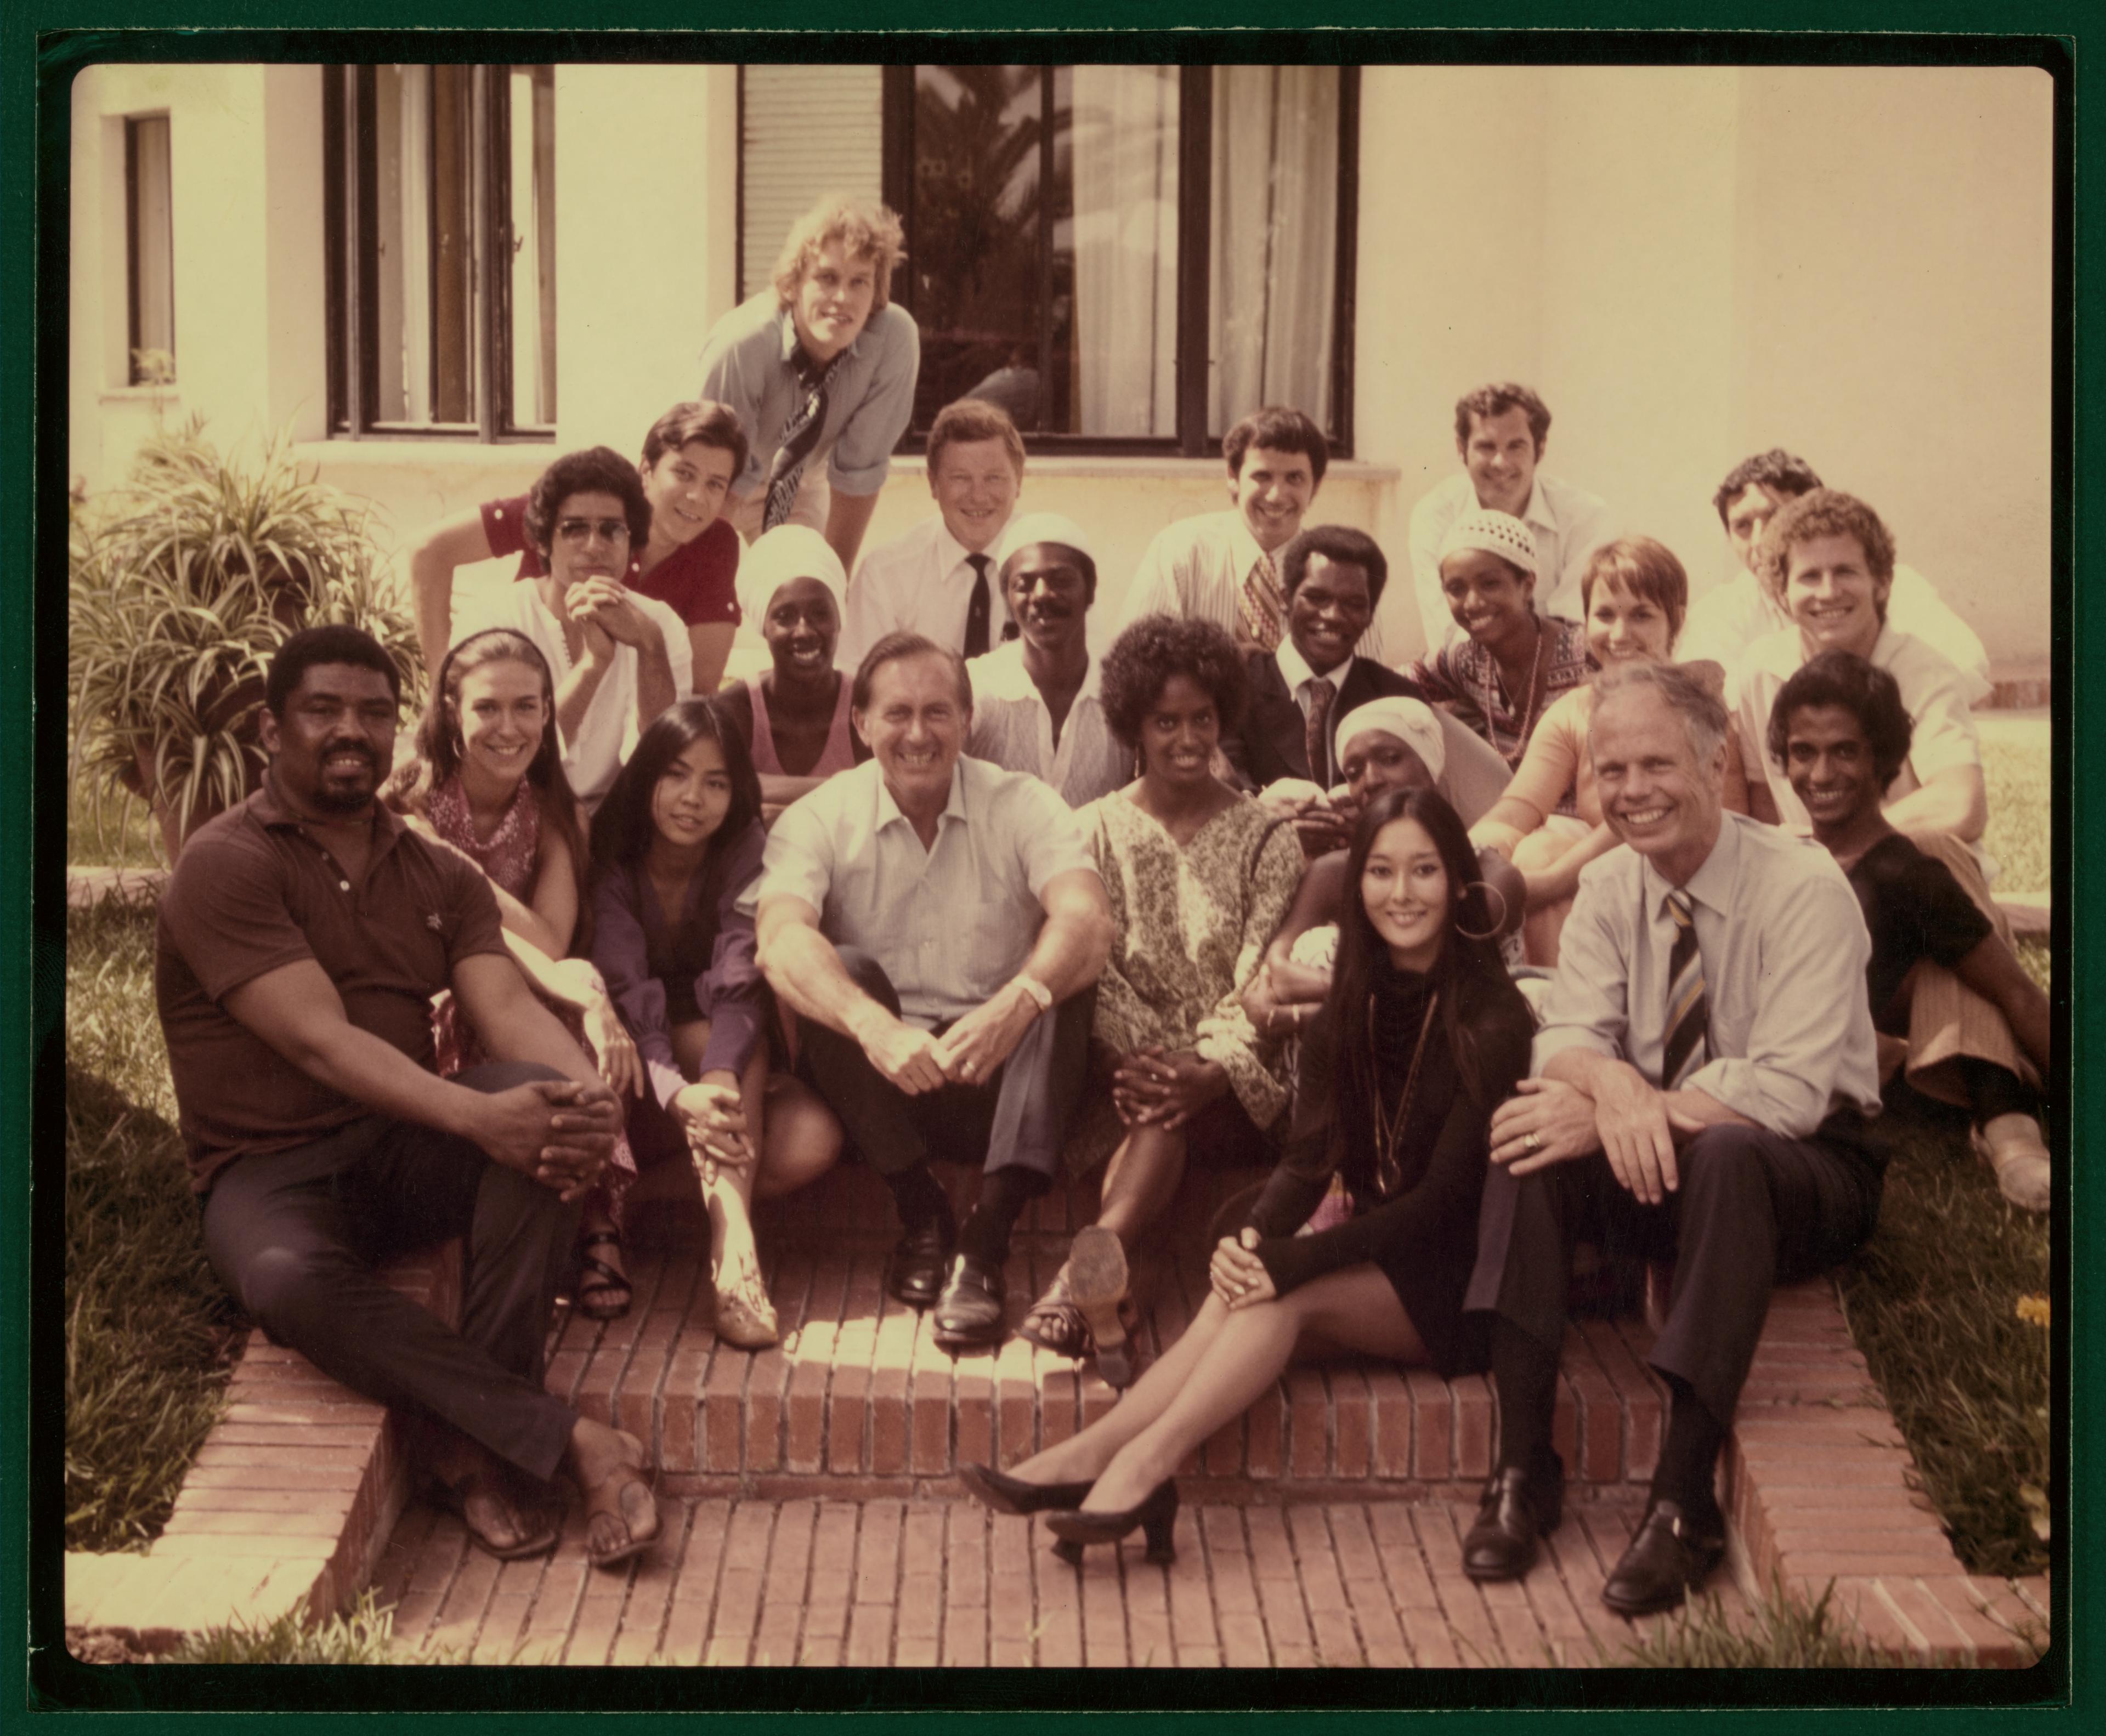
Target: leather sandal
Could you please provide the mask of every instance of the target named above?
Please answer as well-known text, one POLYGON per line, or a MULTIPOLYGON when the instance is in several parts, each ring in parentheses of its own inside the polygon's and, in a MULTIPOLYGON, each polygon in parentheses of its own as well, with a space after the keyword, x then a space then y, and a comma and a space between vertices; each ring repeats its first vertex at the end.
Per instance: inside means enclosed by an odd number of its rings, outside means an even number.
POLYGON ((617 1231, 609 1228, 588 1233, 579 1238, 576 1255, 580 1273, 572 1301, 577 1312, 586 1318, 602 1322, 621 1319, 630 1312, 633 1299, 631 1282, 621 1269, 587 1251, 593 1247, 612 1245, 619 1251, 621 1242, 617 1231))
POLYGON ((635 1443, 638 1463, 625 1465, 616 1473, 585 1491, 588 1559, 594 1568, 609 1568, 621 1564, 643 1551, 657 1540, 661 1529, 654 1489, 655 1479, 643 1466, 641 1443, 635 1443), (639 1537, 632 1525, 625 1499, 632 1490, 640 1490, 650 1504, 652 1522, 650 1529, 639 1537), (621 1526, 621 1539, 599 1546, 594 1542, 594 1521, 604 1516, 612 1518, 621 1526))
POLYGON ((1087 1320, 1069 1295, 1069 1268, 1064 1264, 1044 1295, 1032 1307, 1018 1329, 1019 1336, 1054 1354, 1079 1360, 1089 1356, 1093 1345, 1087 1320))
POLYGON ((528 1559, 551 1552, 558 1542, 558 1528, 544 1515, 532 1515, 500 1476, 491 1472, 477 1470, 454 1484, 434 1476, 427 1492, 430 1504, 462 1519, 469 1541, 485 1553, 500 1561, 528 1559), (486 1496, 496 1501, 511 1515, 515 1537, 512 1542, 500 1542, 490 1532, 478 1526, 472 1515, 472 1506, 486 1496))

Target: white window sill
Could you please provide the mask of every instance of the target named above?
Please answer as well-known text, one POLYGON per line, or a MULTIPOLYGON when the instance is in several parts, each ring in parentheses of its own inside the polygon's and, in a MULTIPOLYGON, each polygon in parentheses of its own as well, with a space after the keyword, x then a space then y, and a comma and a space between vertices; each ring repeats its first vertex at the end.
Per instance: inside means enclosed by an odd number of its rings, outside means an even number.
POLYGON ((164 386, 149 386, 144 385, 103 388, 97 393, 98 401, 103 403, 141 402, 146 403, 156 402, 172 407, 181 404, 180 389, 174 383, 164 386))

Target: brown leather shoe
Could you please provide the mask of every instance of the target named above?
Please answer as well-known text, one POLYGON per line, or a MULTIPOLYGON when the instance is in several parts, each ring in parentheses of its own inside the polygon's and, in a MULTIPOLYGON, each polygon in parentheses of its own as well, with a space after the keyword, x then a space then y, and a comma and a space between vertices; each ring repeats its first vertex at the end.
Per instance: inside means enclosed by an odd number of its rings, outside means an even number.
POLYGON ((1555 1530, 1562 1520, 1563 1469, 1561 1459, 1553 1454, 1554 1474, 1536 1476, 1517 1467, 1496 1470, 1485 1486, 1476 1519, 1463 1541, 1463 1567, 1466 1576, 1477 1582, 1509 1581, 1524 1577, 1536 1561, 1539 1537, 1555 1530))
POLYGON ((1692 1520, 1676 1501, 1663 1499, 1653 1502, 1635 1537, 1603 1585, 1602 1602, 1618 1614, 1633 1617, 1675 1608, 1718 1564, 1727 1550, 1722 1516, 1692 1520))

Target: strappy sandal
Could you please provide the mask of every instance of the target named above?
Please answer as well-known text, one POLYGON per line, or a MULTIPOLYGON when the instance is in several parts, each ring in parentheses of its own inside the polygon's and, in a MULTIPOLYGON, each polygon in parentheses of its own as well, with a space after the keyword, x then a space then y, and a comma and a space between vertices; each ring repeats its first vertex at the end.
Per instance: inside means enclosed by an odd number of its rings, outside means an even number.
POLYGON ((779 1325, 755 1257, 743 1263, 737 1276, 731 1286, 714 1286, 715 1336, 738 1349, 759 1349, 772 1346, 779 1341, 779 1325))
POLYGON ((617 1232, 609 1228, 585 1234, 578 1241, 576 1257, 580 1273, 572 1300, 578 1313, 586 1318, 602 1322, 620 1320, 630 1312, 633 1299, 632 1286, 626 1274, 620 1268, 587 1251, 594 1247, 611 1245, 619 1251, 621 1241, 617 1232), (603 1300, 619 1292, 615 1300, 603 1300))
MULTIPOLYGON (((654 1487, 655 1478, 640 1464, 625 1464, 616 1474, 585 1491, 588 1559, 594 1568, 612 1568, 627 1561, 656 1543, 662 1528, 657 1511, 654 1487), (633 1490, 641 1490, 649 1504, 654 1522, 650 1530, 639 1537, 632 1525, 624 1498, 633 1490), (621 1539, 601 1546, 595 1542, 594 1521, 604 1517, 612 1519, 621 1528, 621 1539)), ((639 1461, 642 1447, 636 1443, 639 1461)))
POLYGON ((1094 1344, 1082 1312, 1069 1297, 1069 1268, 1064 1264, 1043 1296, 1033 1305, 1018 1329, 1018 1336, 1055 1355, 1080 1360, 1090 1355, 1094 1344))
POLYGON ((529 1559, 553 1551, 558 1539, 558 1527, 544 1515, 534 1515, 495 1474, 478 1470, 452 1484, 434 1476, 428 1487, 427 1497, 432 1505, 461 1519, 471 1543, 499 1561, 529 1559), (500 1544, 471 1516, 472 1505, 489 1496, 510 1516, 516 1541, 500 1544), (540 1528, 534 1529, 538 1518, 540 1528))

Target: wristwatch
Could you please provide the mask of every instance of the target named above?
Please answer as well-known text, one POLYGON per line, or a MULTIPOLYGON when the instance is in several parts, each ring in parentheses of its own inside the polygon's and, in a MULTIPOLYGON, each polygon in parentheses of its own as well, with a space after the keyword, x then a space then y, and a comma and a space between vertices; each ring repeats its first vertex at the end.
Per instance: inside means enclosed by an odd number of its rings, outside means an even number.
POLYGON ((1036 1004, 1039 1013, 1049 1011, 1053 1004, 1054 997, 1050 987, 1028 973, 1019 973, 1013 980, 1015 986, 1021 987, 1036 1004))

